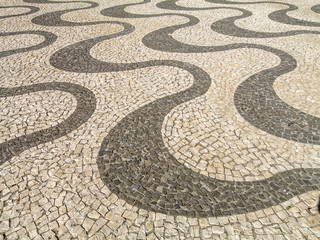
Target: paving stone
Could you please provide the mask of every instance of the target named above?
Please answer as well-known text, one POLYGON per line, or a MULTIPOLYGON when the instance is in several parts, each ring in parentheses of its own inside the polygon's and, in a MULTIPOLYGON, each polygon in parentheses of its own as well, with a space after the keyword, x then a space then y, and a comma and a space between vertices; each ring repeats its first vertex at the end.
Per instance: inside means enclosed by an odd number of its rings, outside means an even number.
POLYGON ((316 1, 280 1, 282 3, 214 0, 164 0, 129 3, 125 0, 59 2, 48 0, 1 1, 0 5, 0 111, 2 117, 0 123, 0 233, 0 239, 204 239, 264 239, 299 238, 318 239, 320 235, 317 205, 319 200, 320 136, 319 59, 318 55, 320 26, 319 18, 320 8, 316 1))

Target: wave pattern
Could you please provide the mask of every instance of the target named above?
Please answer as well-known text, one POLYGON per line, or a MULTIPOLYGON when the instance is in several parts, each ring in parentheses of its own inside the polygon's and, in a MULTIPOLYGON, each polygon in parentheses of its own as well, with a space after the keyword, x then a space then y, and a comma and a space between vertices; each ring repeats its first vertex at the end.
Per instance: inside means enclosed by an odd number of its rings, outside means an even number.
POLYGON ((320 22, 312 22, 294 18, 287 15, 287 13, 298 9, 298 7, 294 5, 286 3, 278 2, 269 2, 265 1, 251 2, 235 2, 224 0, 205 0, 208 2, 220 4, 242 5, 250 5, 255 4, 253 5, 262 4, 277 4, 289 7, 286 9, 275 11, 269 14, 268 17, 272 20, 281 23, 292 25, 307 26, 314 27, 318 27, 320 26, 320 22))
POLYGON ((11 89, 3 88, 0 89, 0 97, 16 96, 35 92, 51 90, 67 92, 73 95, 77 101, 77 108, 65 121, 53 127, 39 131, 10 140, 0 144, 0 148, 1 164, 24 151, 25 150, 43 143, 49 142, 66 135, 76 129, 88 120, 94 112, 96 104, 96 100, 94 94, 89 90, 79 85, 74 84, 53 82, 54 83, 43 83, 20 87, 10 88, 11 89))
MULTIPOLYGON (((73 1, 23 0, 27 3, 39 4, 86 3, 90 6, 47 13, 33 18, 31 23, 44 26, 63 27, 89 26, 98 24, 119 25, 124 29, 113 34, 92 38, 71 44, 60 49, 50 56, 50 65, 62 71, 90 74, 95 73, 127 71, 150 67, 167 66, 181 69, 190 73, 194 79, 192 86, 185 90, 156 100, 128 114, 109 131, 101 146, 97 162, 101 178, 108 188, 119 197, 131 204, 147 210, 169 214, 202 217, 220 216, 247 213, 279 204, 295 196, 314 190, 320 190, 320 169, 300 168, 281 172, 263 180, 239 182, 218 180, 193 171, 177 161, 164 144, 161 131, 164 119, 175 107, 205 94, 211 86, 211 77, 201 68, 191 63, 174 60, 161 59, 141 62, 125 63, 118 63, 101 61, 92 57, 89 52, 97 44, 131 34, 136 30, 132 24, 118 21, 118 19, 159 18, 166 16, 175 16, 187 18, 188 22, 158 29, 145 35, 141 40, 144 45, 153 50, 170 53, 212 53, 240 49, 257 49, 273 54, 281 60, 277 66, 255 73, 240 84, 234 94, 234 104, 240 114, 246 121, 264 132, 287 140, 304 144, 320 145, 320 119, 292 107, 279 98, 273 87, 274 81, 279 77, 294 70, 297 66, 297 61, 289 54, 281 50, 260 44, 246 43, 236 43, 217 46, 203 46, 186 44, 171 37, 175 31, 197 25, 200 20, 191 14, 181 13, 137 14, 126 11, 126 7, 145 5, 152 0, 115 6, 101 10, 102 16, 116 19, 112 21, 78 22, 63 21, 61 15, 71 12, 95 8, 99 4, 89 1, 73 1)), ((0 97, 13 96, 39 91, 52 90, 68 92, 77 99, 77 108, 68 119, 52 128, 10 140, 0 145, 1 164, 25 150, 43 143, 59 138, 76 129, 91 117, 96 107, 96 98, 92 91, 77 84, 52 82, 21 87, 0 89, 0 97)), ((238 27, 234 22, 249 17, 253 14, 246 9, 218 5, 272 4, 268 2, 235 2, 219 0, 206 0, 219 6, 199 8, 182 7, 177 4, 177 0, 166 0, 155 5, 160 9, 174 11, 214 11, 219 9, 240 11, 241 15, 225 18, 212 23, 211 30, 219 34, 244 38, 270 38, 285 37, 303 34, 320 34, 315 30, 295 30, 284 32, 257 32, 238 27)), ((299 8, 291 4, 273 2, 288 7, 268 14, 269 19, 283 24, 310 27, 319 27, 320 23, 301 20, 288 16, 287 13, 299 8)), ((3 36, 22 34, 37 34, 45 37, 45 41, 37 46, 1 52, 0 57, 6 57, 13 54, 36 50, 51 45, 57 38, 55 34, 42 31, 22 31, 10 33, 0 33, 3 36)), ((310 9, 318 13, 318 4, 310 9)), ((31 12, 38 9, 30 7, 31 12)))
POLYGON ((36 0, 24 0, 24 2, 30 3, 47 4, 51 4, 72 3, 83 3, 91 5, 87 7, 82 7, 73 9, 57 11, 52 12, 38 16, 32 19, 32 23, 45 26, 81 26, 93 25, 105 23, 106 22, 101 21, 93 22, 75 22, 65 21, 61 19, 61 16, 68 13, 80 10, 85 10, 98 7, 99 5, 98 3, 89 1, 74 1, 70 2, 66 1, 62 1, 36 0))
POLYGON ((9 15, 0 16, 0 19, 14 17, 22 16, 32 14, 38 12, 40 9, 38 7, 30 6, 0 6, 0 9, 8 9, 12 8, 14 9, 25 8, 29 9, 29 11, 24 13, 17 14, 13 14, 9 15))
POLYGON ((43 36, 45 39, 44 41, 36 45, 28 47, 22 48, 13 49, 0 52, 0 58, 9 56, 14 54, 27 52, 37 50, 46 47, 50 45, 56 41, 57 37, 55 34, 49 32, 43 31, 21 31, 17 32, 0 32, 0 38, 3 37, 10 36, 14 36, 26 34, 37 35, 43 36))

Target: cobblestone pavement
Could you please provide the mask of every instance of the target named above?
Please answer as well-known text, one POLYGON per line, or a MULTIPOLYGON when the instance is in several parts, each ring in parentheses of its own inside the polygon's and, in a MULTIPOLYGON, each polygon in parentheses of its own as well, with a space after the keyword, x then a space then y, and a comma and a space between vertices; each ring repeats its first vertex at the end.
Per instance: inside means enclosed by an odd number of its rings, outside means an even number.
POLYGON ((317 209, 320 191, 320 5, 318 0, 245 1, 241 0, 97 0, 92 1, 16 0, 0 0, 0 239, 257 239, 320 239, 320 215, 317 209))

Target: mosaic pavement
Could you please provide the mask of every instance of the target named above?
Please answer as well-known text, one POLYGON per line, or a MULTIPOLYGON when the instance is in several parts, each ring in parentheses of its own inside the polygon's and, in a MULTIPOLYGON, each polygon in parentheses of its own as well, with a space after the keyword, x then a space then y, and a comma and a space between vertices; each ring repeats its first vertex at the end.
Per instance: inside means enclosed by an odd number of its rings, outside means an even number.
POLYGON ((105 1, 0 0, 0 102, 1 106, 0 135, 0 239, 250 239, 318 239, 320 235, 320 215, 317 208, 320 192, 320 57, 320 5, 318 0, 245 1, 207 0, 112 0, 105 1))

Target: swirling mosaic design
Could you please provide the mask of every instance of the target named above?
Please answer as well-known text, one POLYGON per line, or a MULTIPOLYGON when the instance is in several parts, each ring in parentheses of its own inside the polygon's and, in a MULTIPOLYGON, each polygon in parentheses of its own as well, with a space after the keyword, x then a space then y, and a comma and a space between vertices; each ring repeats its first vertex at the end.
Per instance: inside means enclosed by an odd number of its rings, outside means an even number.
MULTIPOLYGON (((178 4, 178 0, 167 0, 157 3, 156 7, 165 13, 141 14, 126 10, 130 7, 137 7, 149 4, 151 0, 114 6, 99 11, 108 20, 102 21, 76 22, 64 20, 63 15, 81 10, 97 8, 99 3, 88 1, 70 1, 24 0, 24 3, 36 5, 7 6, 2 8, 25 8, 30 10, 26 13, 0 16, 0 18, 18 17, 38 13, 40 6, 66 3, 88 5, 70 9, 53 11, 35 16, 30 20, 33 24, 48 27, 61 27, 92 26, 104 24, 106 26, 115 25, 123 28, 119 32, 83 40, 61 47, 51 54, 49 61, 52 67, 61 71, 87 74, 117 72, 146 68, 166 66, 183 70, 191 74, 194 80, 190 87, 181 91, 155 100, 133 111, 116 124, 107 134, 102 143, 96 160, 101 178, 106 186, 120 198, 131 204, 140 208, 171 215, 181 215, 199 217, 223 216, 250 212, 279 204, 293 197, 312 190, 320 190, 320 170, 316 168, 299 168, 280 172, 263 180, 251 181, 229 181, 216 179, 194 171, 178 161, 170 152, 165 145, 162 134, 164 119, 175 107, 204 95, 212 85, 212 78, 205 70, 189 62, 169 59, 159 59, 147 61, 124 63, 102 61, 92 57, 91 50, 100 43, 113 39, 125 37, 135 32, 135 26, 125 21, 127 19, 158 19, 175 16, 186 19, 185 23, 167 26, 148 33, 140 40, 147 48, 167 54, 183 54, 188 53, 201 54, 252 49, 264 51, 276 57, 280 60, 278 65, 253 74, 239 85, 234 93, 234 106, 245 121, 265 133, 293 142, 312 145, 320 145, 320 118, 304 112, 287 104, 277 94, 273 86, 276 79, 296 69, 297 60, 287 52, 266 45, 243 42, 209 46, 193 45, 181 42, 172 36, 176 32, 197 25, 200 21, 192 12, 224 10, 240 13, 234 16, 224 18, 211 23, 211 31, 222 35, 244 39, 282 38, 304 34, 318 35, 320 31, 311 29, 319 27, 320 23, 294 18, 288 13, 298 9, 294 4, 275 3, 287 8, 272 12, 267 16, 271 21, 300 28, 294 30, 279 32, 262 32, 249 30, 237 25, 236 21, 250 17, 253 13, 244 7, 255 4, 271 4, 271 2, 237 2, 218 0, 207 0, 206 3, 215 5, 206 8, 186 7, 178 4), (243 8, 233 7, 240 4, 243 8)), ((9 140, 0 144, 0 163, 4 163, 28 149, 64 136, 78 128, 90 118, 96 109, 97 101, 94 93, 89 89, 78 84, 63 82, 50 82, 17 87, 0 89, 0 97, 16 96, 30 93, 50 90, 67 92, 74 96, 77 102, 76 110, 65 120, 53 127, 9 140)), ((55 43, 59 37, 50 31, 27 31, 1 32, 0 37, 28 34, 41 36, 45 39, 40 43, 29 47, 12 49, 0 52, 2 58, 39 50, 55 43)), ((319 13, 319 4, 310 9, 315 13, 319 13)))

